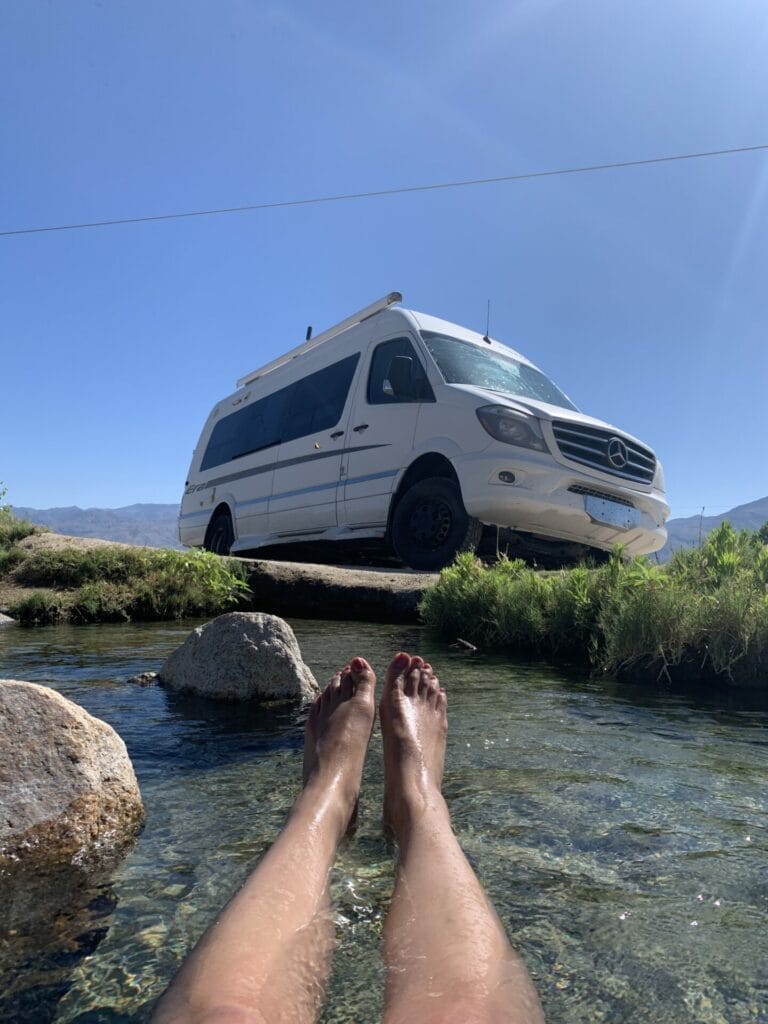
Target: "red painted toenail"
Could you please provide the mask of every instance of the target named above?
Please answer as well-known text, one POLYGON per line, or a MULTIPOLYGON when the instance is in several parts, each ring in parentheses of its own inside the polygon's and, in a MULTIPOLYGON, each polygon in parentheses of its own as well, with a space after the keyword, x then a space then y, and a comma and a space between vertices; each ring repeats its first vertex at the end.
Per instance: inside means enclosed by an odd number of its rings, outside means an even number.
POLYGON ((352 669, 357 672, 361 672, 365 669, 365 665, 364 661, 359 657, 357 657, 352 660, 351 665, 352 669))

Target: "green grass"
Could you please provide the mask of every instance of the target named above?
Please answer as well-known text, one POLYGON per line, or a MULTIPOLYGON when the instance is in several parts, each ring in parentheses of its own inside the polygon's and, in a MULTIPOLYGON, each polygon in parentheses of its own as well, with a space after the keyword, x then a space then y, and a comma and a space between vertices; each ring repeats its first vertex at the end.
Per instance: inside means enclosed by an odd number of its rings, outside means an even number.
POLYGON ((422 618, 445 637, 466 639, 485 649, 500 649, 589 664, 594 671, 630 679, 756 685, 768 685, 768 548, 759 533, 735 531, 727 522, 710 534, 702 548, 678 551, 667 566, 661 567, 639 557, 625 562, 618 551, 600 568, 579 567, 547 575, 534 572, 519 561, 504 561, 487 568, 471 555, 462 554, 421 601, 422 618))
POLYGON ((17 580, 27 586, 44 586, 58 591, 68 590, 65 596, 37 592, 11 606, 9 613, 24 625, 64 621, 76 624, 177 619, 196 615, 218 614, 246 604, 250 594, 244 569, 238 562, 200 551, 185 553, 167 550, 98 548, 85 551, 67 549, 39 552, 25 560, 16 574, 17 580))
POLYGON ((0 508, 0 550, 9 550, 21 540, 35 533, 43 532, 43 529, 26 520, 19 519, 0 508))
POLYGON ((66 620, 65 607, 62 599, 59 595, 46 592, 36 592, 13 605, 10 609, 13 617, 17 619, 25 626, 42 625, 53 625, 66 620))
POLYGON ((0 578, 15 569, 26 557, 26 553, 18 547, 18 542, 26 537, 36 533, 43 532, 43 528, 36 526, 29 521, 16 518, 13 514, 9 506, 0 506, 0 578))
POLYGON ((69 548, 49 549, 28 553, 18 547, 18 541, 39 529, 14 518, 4 507, 0 512, 0 576, 15 586, 40 589, 10 605, 9 612, 24 625, 165 620, 220 613, 247 604, 251 595, 243 566, 238 562, 201 551, 179 552, 170 550, 108 546, 86 549, 69 548))

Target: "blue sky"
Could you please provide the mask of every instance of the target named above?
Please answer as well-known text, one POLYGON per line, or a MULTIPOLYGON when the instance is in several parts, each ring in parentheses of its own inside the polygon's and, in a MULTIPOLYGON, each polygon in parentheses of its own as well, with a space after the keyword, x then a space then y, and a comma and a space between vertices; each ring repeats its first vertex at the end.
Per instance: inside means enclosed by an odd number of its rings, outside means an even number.
MULTIPOLYGON (((491 334, 520 350, 549 373, 581 408, 650 442, 664 463, 673 515, 712 514, 768 494, 768 152, 480 187, 195 219, 0 238, 0 372, 3 413, 0 476, 14 505, 107 505, 178 501, 197 435, 212 404, 244 373, 301 341, 308 323, 319 331, 390 290, 402 290, 407 305, 482 330, 491 299, 491 334)), ((768 7, 758 0, 652 0, 634 5, 613 0, 343 3, 174 0, 0 1, 0 230, 205 209, 768 143, 768 7)))

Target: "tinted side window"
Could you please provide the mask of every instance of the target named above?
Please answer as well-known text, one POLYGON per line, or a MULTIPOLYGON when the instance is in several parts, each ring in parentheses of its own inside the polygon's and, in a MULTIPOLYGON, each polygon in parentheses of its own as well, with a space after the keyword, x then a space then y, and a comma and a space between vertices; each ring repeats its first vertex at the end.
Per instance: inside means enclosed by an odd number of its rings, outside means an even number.
POLYGON ((288 441, 334 427, 341 418, 354 374, 360 355, 356 353, 297 382, 292 386, 283 425, 282 440, 288 441))
POLYGON ((284 388, 221 419, 214 427, 200 467, 201 471, 276 445, 280 442, 280 427, 291 388, 284 388))
POLYGON ((202 471, 278 444, 335 426, 341 417, 359 357, 358 353, 348 357, 221 419, 214 427, 200 467, 202 471))
POLYGON ((369 404, 388 404, 410 402, 436 401, 421 361, 409 339, 404 337, 384 342, 377 346, 373 354, 369 376, 367 399, 369 404), (415 397, 411 398, 397 397, 391 393, 389 382, 389 371, 392 361, 397 356, 405 357, 412 360, 415 397))

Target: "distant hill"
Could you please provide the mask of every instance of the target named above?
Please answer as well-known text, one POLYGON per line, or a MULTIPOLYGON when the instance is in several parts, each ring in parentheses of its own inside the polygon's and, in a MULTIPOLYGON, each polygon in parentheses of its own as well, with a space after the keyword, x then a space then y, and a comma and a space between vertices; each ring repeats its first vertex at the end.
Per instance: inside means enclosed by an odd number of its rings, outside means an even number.
POLYGON ((111 509, 68 507, 60 508, 38 509, 13 506, 14 514, 31 522, 48 527, 55 532, 78 537, 96 538, 154 547, 180 548, 177 532, 178 505, 172 504, 135 504, 126 507, 111 509))
POLYGON ((718 516, 705 516, 700 519, 699 515, 682 518, 671 519, 667 522, 668 542, 659 554, 660 559, 666 559, 679 547, 694 547, 698 545, 700 534, 702 538, 727 519, 735 529, 758 529, 768 521, 768 496, 752 502, 738 506, 718 516))

